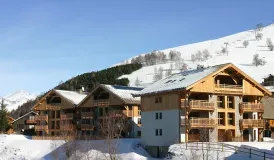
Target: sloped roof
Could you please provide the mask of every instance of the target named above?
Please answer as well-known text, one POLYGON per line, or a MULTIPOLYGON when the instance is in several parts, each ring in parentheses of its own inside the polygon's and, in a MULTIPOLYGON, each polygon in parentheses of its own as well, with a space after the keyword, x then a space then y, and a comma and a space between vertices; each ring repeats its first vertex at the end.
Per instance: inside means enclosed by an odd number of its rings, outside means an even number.
POLYGON ((16 121, 21 119, 26 116, 32 113, 32 114, 37 115, 38 115, 36 112, 32 111, 30 112, 29 112, 26 114, 16 119, 11 122, 12 123, 16 122, 16 121))
POLYGON ((73 103, 73 104, 77 105, 88 95, 84 94, 81 94, 77 92, 73 91, 59 90, 54 90, 55 92, 65 98, 73 103))
POLYGON ((262 97, 262 102, 264 105, 264 109, 263 118, 266 119, 274 119, 274 98, 272 97, 264 97, 263 99, 262 97))
POLYGON ((141 95, 156 93, 166 91, 171 91, 175 90, 184 89, 188 87, 190 85, 206 77, 220 69, 229 64, 220 64, 222 65, 218 65, 205 68, 201 68, 192 70, 185 71, 180 73, 174 74, 166 78, 156 82, 153 84, 147 87, 138 93, 137 92, 136 96, 141 95))
POLYGON ((103 87, 109 91, 116 95, 120 98, 127 104, 140 104, 140 97, 133 97, 133 94, 136 94, 144 88, 134 87, 121 86, 115 85, 108 85, 102 84, 101 86, 103 87))

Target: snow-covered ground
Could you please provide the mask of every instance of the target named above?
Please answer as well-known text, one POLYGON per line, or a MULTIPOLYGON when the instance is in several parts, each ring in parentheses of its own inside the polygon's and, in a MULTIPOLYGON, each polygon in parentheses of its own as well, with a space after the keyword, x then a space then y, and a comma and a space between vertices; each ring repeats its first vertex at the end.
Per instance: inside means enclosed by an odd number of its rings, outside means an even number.
MULTIPOLYGON (((253 78, 258 82, 261 83, 266 76, 274 73, 273 69, 274 67, 274 51, 270 51, 267 46, 266 42, 267 38, 271 38, 272 42, 274 42, 274 24, 262 28, 264 29, 258 32, 263 34, 263 38, 260 40, 255 39, 255 30, 250 30, 221 38, 187 45, 161 50, 167 55, 172 50, 181 52, 181 56, 185 61, 189 68, 196 68, 197 64, 202 64, 206 66, 209 66, 226 63, 232 63, 234 64, 253 78), (208 60, 204 62, 191 62, 191 55, 206 49, 209 51, 212 57, 208 60), (257 67, 252 66, 253 55, 257 53, 261 59, 262 58, 266 61, 266 65, 257 67), (228 43, 227 47, 228 55, 224 54, 219 54, 224 46, 225 49, 226 47, 225 43, 228 43), (245 40, 249 42, 249 44, 246 48, 242 45, 245 40)), ((140 69, 134 72, 129 75, 124 75, 120 78, 128 78, 130 81, 130 86, 134 86, 137 77, 141 81, 141 85, 145 86, 153 81, 154 69, 155 67, 160 68, 158 67, 162 66, 164 70, 169 69, 171 61, 164 64, 160 64, 152 66, 147 66, 140 69)), ((119 64, 130 62, 132 58, 129 59, 119 64)))
POLYGON ((12 111, 14 108, 14 110, 18 108, 21 105, 30 100, 32 100, 36 98, 38 96, 35 94, 31 94, 25 91, 21 90, 19 91, 17 91, 9 95, 8 95, 1 98, 0 99, 2 102, 2 98, 4 99, 4 102, 7 106, 6 107, 8 111, 12 111))
MULTIPOLYGON (((51 160, 57 158, 57 157, 63 160, 67 159, 66 156, 66 152, 68 150, 74 159, 81 160, 104 159, 108 156, 107 147, 108 146, 105 142, 101 140, 95 141, 77 141, 77 144, 70 145, 66 142, 61 140, 53 140, 55 141, 47 140, 31 140, 31 137, 26 137, 22 135, 0 135, 0 160, 38 160, 42 159, 51 160)), ((130 160, 137 159, 135 160, 150 159, 154 158, 150 158, 149 154, 140 147, 134 148, 139 143, 140 139, 122 139, 117 142, 112 141, 111 147, 118 145, 117 150, 117 156, 121 159, 126 160, 130 160)))
MULTIPOLYGON (((100 140, 94 141, 78 141, 74 144, 70 144, 67 142, 60 140, 32 140, 31 137, 26 137, 22 135, 0 135, 0 160, 36 160, 41 159, 50 160, 58 158, 62 160, 66 159, 66 154, 70 154, 71 158, 68 159, 86 160, 101 159, 108 159, 109 153, 107 150, 108 146, 116 148, 117 154, 118 159, 125 160, 152 160, 156 158, 150 157, 148 153, 141 147, 135 147, 140 143, 140 139, 124 139, 109 141, 112 145, 107 145, 105 141, 100 140), (113 147, 117 145, 117 148, 113 147)), ((209 152, 204 152, 204 158, 208 157, 209 160, 213 160, 217 159, 220 160, 224 159, 243 160, 250 160, 249 155, 244 153, 239 152, 235 155, 235 150, 233 146, 245 147, 254 149, 255 150, 260 150, 264 152, 274 154, 274 142, 232 142, 224 144, 233 145, 231 146, 221 148, 221 146, 218 148, 211 143, 210 150, 209 152)), ((203 159, 202 153, 203 153, 201 149, 196 150, 195 148, 191 148, 189 143, 187 151, 185 148, 185 144, 175 144, 170 147, 170 152, 174 153, 178 156, 173 156, 172 159, 180 159, 184 160, 197 159, 195 160, 203 159)), ((250 159, 258 160, 263 159, 262 157, 254 156, 250 159)), ((204 143, 204 149, 206 146, 204 143)))

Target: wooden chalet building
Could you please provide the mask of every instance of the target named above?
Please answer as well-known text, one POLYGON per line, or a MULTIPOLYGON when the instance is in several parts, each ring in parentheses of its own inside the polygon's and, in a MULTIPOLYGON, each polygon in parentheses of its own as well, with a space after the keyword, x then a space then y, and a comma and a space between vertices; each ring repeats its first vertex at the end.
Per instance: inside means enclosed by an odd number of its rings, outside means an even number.
POLYGON ((52 90, 44 96, 32 109, 39 114, 35 116, 35 121, 38 123, 34 126, 38 136, 68 136, 77 134, 76 128, 75 115, 76 108, 81 101, 87 96, 85 93, 76 92, 72 91, 56 90, 52 90))
POLYGON ((37 114, 38 113, 36 113, 32 111, 16 119, 9 123, 13 126, 12 127, 14 132, 19 133, 20 133, 27 129, 32 129, 36 125, 36 121, 34 119, 37 114))
POLYGON ((160 157, 166 153, 169 145, 182 142, 203 141, 211 141, 215 142, 220 141, 260 141, 262 137, 262 133, 265 127, 262 115, 264 112, 264 106, 260 101, 265 96, 271 96, 270 92, 238 68, 234 65, 230 63, 186 71, 172 75, 149 86, 134 96, 141 96, 142 116, 142 142, 146 147, 147 151, 153 156, 160 157))
POLYGON ((100 132, 100 128, 99 126, 102 120, 106 118, 113 112, 120 116, 125 116, 126 119, 128 119, 128 127, 127 131, 123 132, 123 137, 141 137, 141 130, 140 128, 141 124, 140 97, 134 97, 132 96, 144 88, 131 87, 114 85, 108 85, 102 84, 97 87, 78 105, 77 109, 78 121, 77 121, 79 133, 82 137, 101 138, 100 132))

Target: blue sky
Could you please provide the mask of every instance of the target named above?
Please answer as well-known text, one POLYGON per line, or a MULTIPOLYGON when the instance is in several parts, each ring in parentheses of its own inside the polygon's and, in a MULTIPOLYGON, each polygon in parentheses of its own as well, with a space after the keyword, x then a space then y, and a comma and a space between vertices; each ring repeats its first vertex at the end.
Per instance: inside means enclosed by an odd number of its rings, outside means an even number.
POLYGON ((0 78, 0 95, 5 95, 21 89, 31 92, 41 92, 46 91, 54 87, 62 80, 64 81, 79 74, 106 68, 114 64, 141 53, 149 52, 156 49, 163 49, 220 37, 254 28, 257 23, 261 23, 266 24, 274 22, 274 9, 273 11, 274 1, 270 0, 240 0, 231 0, 227 1, 213 0, 133 0, 111 0, 107 1, 103 0, 92 0, 82 1, 70 0, 48 0, 44 1, 14 0, 5 1, 0 0, 0 67, 2 71, 0 78))

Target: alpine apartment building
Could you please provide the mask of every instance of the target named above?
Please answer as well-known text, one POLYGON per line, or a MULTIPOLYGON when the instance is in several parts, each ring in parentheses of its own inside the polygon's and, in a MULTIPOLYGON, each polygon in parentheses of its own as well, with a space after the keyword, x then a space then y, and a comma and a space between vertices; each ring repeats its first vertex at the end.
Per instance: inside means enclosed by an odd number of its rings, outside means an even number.
POLYGON ((142 116, 142 142, 146 147, 147 151, 152 155, 156 157, 162 157, 167 151, 169 146, 175 143, 199 141, 245 141, 260 141, 262 137, 262 133, 264 128, 264 121, 261 116, 264 112, 264 107, 260 100, 266 95, 272 95, 270 92, 238 68, 232 64, 230 63, 204 68, 186 71, 172 75, 149 86, 134 96, 141 96, 142 116))
POLYGON ((108 113, 114 112, 118 114, 117 117, 122 116, 127 120, 128 129, 122 133, 124 137, 141 137, 141 130, 140 128, 141 124, 140 97, 133 97, 133 95, 142 90, 142 88, 111 85, 104 85, 102 84, 97 87, 89 94, 81 92, 58 90, 52 90, 39 101, 32 109, 39 114, 34 118, 37 123, 35 126, 35 130, 38 136, 75 136, 79 138, 95 139, 100 138, 100 128, 99 126, 101 121, 108 116, 108 113))

